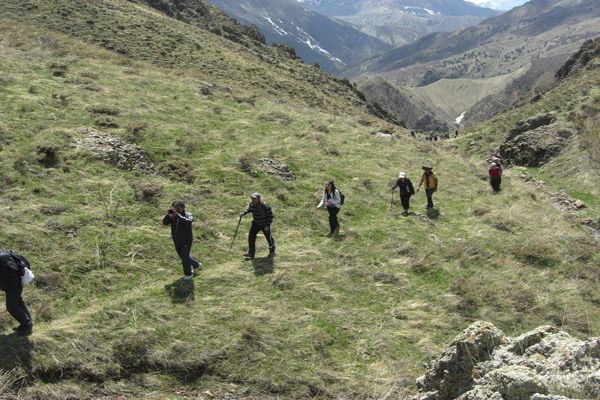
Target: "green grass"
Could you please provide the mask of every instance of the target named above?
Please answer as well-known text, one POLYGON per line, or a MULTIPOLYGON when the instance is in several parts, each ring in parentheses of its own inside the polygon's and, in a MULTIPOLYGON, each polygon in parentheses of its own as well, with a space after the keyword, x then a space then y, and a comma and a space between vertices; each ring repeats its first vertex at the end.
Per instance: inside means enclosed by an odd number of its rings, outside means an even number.
MULTIPOLYGON (((31 259, 38 281, 24 293, 36 321, 35 332, 28 340, 2 335, 0 370, 25 372, 28 379, 10 389, 22 398, 100 397, 127 394, 137 398, 194 398, 207 390, 221 395, 230 391, 244 398, 366 398, 404 397, 414 391, 413 380, 424 371, 422 363, 435 356, 470 320, 490 319, 510 334, 548 322, 579 336, 600 334, 600 308, 596 289, 600 274, 597 247, 586 231, 554 211, 551 200, 508 172, 500 195, 492 195, 481 163, 472 161, 461 148, 442 148, 413 139, 397 128, 401 140, 390 144, 369 134, 388 125, 367 115, 348 91, 334 92, 339 83, 310 67, 296 63, 273 65, 252 59, 247 49, 195 28, 179 27, 196 33, 222 53, 200 53, 209 61, 224 56, 221 72, 183 63, 175 71, 165 67, 160 59, 118 55, 96 47, 97 39, 82 34, 81 41, 47 29, 67 26, 50 12, 42 28, 1 19, 0 151, 0 240, 3 248, 17 249, 31 259), (119 128, 97 128, 121 139, 136 142, 157 166, 156 174, 120 170, 96 159, 89 151, 78 151, 73 145, 81 127, 94 127, 97 119, 91 108, 114 107, 119 128), (249 220, 244 220, 232 254, 228 252, 238 217, 253 190, 261 191, 274 210, 278 256, 271 262, 263 260, 253 264, 242 260, 249 220), (194 252, 206 264, 190 286, 179 283, 181 268, 161 218, 174 198, 183 198, 196 219, 194 252), (390 211, 388 184, 403 169, 417 182, 421 164, 433 160, 442 186, 435 197, 440 215, 427 217, 423 192, 411 200, 417 215, 403 218, 397 200, 390 211), (348 198, 341 215, 341 237, 327 240, 327 216, 315 208, 324 182, 332 176, 348 198), (252 162, 264 156, 287 163, 298 179, 288 183, 266 174, 252 162), (58 148, 58 164, 48 169, 37 162, 38 146, 50 144, 58 148), (160 169, 172 162, 189 164, 194 182, 190 183, 160 169), (204 71, 218 84, 211 97, 197 93, 204 71), (52 63, 66 64, 66 77, 54 77, 52 63), (246 76, 235 61, 263 72, 246 76), (291 90, 276 91, 280 71, 291 90), (49 48, 38 39, 50 34, 58 47, 49 48), (153 196, 143 201, 138 193, 146 187, 153 196), (263 86, 251 82, 264 73, 263 86), (254 105, 236 100, 257 97, 254 105), (243 170, 240 159, 249 163, 250 171, 243 170), (66 95, 66 103, 53 94, 66 95)), ((116 18, 138 15, 126 3, 107 1, 92 6, 104 14, 114 4, 116 18)), ((171 29, 165 18, 141 12, 161 29, 171 29)), ((8 332, 13 321, 1 310, 0 328, 8 332)), ((268 251, 259 237, 259 255, 268 251)))

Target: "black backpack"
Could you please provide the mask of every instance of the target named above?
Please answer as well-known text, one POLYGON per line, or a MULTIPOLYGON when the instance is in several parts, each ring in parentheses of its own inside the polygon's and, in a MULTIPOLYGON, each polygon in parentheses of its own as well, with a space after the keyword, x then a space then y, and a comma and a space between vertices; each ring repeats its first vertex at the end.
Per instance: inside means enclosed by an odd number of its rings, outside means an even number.
POLYGON ((15 252, 9 251, 0 250, 0 272, 4 274, 15 273, 19 276, 23 276, 25 268, 30 268, 30 264, 28 260, 23 256, 15 252))
POLYGON ((345 196, 344 193, 342 193, 338 188, 338 190, 340 194, 340 205, 344 205, 345 200, 345 196))

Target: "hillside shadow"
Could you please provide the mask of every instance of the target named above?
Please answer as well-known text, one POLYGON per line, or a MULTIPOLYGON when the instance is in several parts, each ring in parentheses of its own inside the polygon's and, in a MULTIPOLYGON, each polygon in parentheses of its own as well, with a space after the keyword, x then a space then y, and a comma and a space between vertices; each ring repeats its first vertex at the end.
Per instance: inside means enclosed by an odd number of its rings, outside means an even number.
POLYGON ((31 364, 33 345, 28 337, 21 336, 15 332, 8 335, 0 335, 0 370, 7 371, 20 367, 26 371, 31 371, 31 364))
POLYGON ((438 219, 441 214, 437 208, 429 208, 426 213, 428 218, 431 219, 438 219))
POLYGON ((174 304, 183 304, 195 301, 195 286, 193 280, 187 280, 180 278, 174 282, 165 286, 165 291, 169 296, 174 304))
POLYGON ((274 257, 264 257, 260 258, 256 258, 252 261, 256 276, 260 276, 273 273, 275 268, 274 257))

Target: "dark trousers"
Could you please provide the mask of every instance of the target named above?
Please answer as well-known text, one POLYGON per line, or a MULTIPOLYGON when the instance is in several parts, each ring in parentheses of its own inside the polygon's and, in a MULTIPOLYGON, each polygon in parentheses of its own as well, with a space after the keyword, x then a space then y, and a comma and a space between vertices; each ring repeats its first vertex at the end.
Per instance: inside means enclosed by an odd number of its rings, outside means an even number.
POLYGON ((494 192, 498 192, 500 191, 501 177, 502 176, 490 176, 490 183, 494 192))
POLYGON ((248 254, 253 257, 254 257, 256 250, 256 239, 259 232, 263 233, 268 243, 269 247, 270 253, 274 253, 275 249, 275 241, 273 238, 270 230, 267 232, 264 225, 260 226, 252 223, 249 233, 248 237, 248 241, 249 249, 248 254))
POLYGON ((425 189, 425 191, 427 199, 427 207, 429 208, 433 208, 434 206, 432 197, 434 192, 434 189, 425 189))
POLYGON ((192 275, 192 268, 198 268, 199 264, 197 260, 190 256, 192 242, 184 243, 179 243, 175 242, 175 247, 178 254, 182 262, 183 269, 184 275, 188 276, 192 275))
POLYGON ((30 314, 23 300, 22 295, 22 286, 14 287, 10 289, 5 291, 6 295, 6 308, 10 315, 16 320, 23 326, 32 326, 32 319, 30 314))
POLYGON ((408 194, 402 195, 404 194, 400 194, 400 197, 402 205, 404 209, 404 210, 408 210, 410 206, 410 195, 408 194))
POLYGON ((327 210, 329 214, 330 233, 333 233, 338 227, 339 229, 339 224, 338 220, 337 215, 338 214, 340 209, 336 207, 327 207, 327 210))

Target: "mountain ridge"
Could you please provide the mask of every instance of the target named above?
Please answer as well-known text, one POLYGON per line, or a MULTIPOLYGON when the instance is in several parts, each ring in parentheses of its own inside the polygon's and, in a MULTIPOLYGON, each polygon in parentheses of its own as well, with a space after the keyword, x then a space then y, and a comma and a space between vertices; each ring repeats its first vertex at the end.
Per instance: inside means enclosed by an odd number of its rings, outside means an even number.
POLYGON ((347 23, 333 19, 306 9, 293 0, 208 0, 241 21, 257 25, 265 35, 269 43, 282 43, 294 48, 298 56, 310 64, 317 62, 325 71, 336 72, 342 68, 359 60, 390 49, 390 45, 378 39, 359 31, 347 23))
MULTIPOLYGON (((597 2, 589 0, 579 2, 558 0, 535 0, 499 16, 491 18, 477 25, 452 33, 434 33, 415 42, 370 59, 343 72, 342 75, 359 81, 365 77, 379 76, 396 86, 425 87, 442 79, 472 79, 474 91, 478 87, 477 80, 512 74, 522 68, 530 68, 526 74, 527 82, 506 82, 506 86, 497 93, 496 88, 490 88, 487 99, 479 99, 482 103, 469 104, 464 124, 468 125, 480 122, 517 102, 534 95, 536 91, 547 89, 552 82, 551 76, 553 72, 547 73, 546 68, 558 68, 586 40, 600 33, 600 8, 597 2)), ((451 101, 442 97, 439 101, 451 101)))
POLYGON ((459 0, 429 1, 414 0, 376 1, 328 1, 301 2, 313 10, 352 24, 365 33, 383 40, 396 47, 410 43, 421 37, 433 32, 442 31, 452 31, 476 24, 484 19, 498 14, 498 12, 481 8, 470 3, 459 0))

